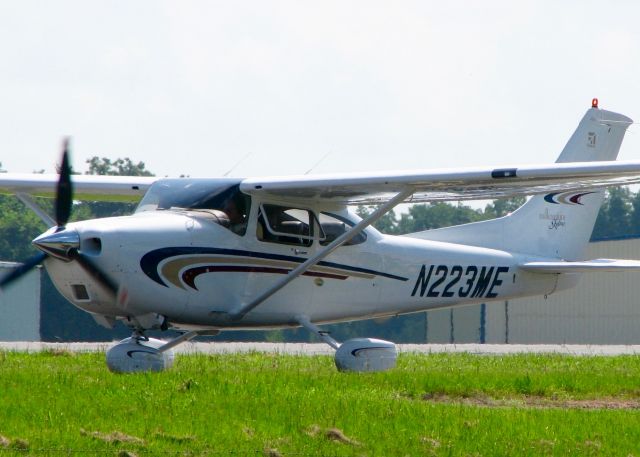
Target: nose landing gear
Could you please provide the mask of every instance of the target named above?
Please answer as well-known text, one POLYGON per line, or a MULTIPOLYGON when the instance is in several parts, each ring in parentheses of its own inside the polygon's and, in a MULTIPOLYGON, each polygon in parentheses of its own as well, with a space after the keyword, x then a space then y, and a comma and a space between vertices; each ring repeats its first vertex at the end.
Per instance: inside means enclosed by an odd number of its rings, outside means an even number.
POLYGON ((187 332, 168 342, 146 337, 142 330, 134 330, 132 336, 121 341, 109 349, 106 354, 106 359, 109 370, 116 373, 155 372, 166 370, 173 366, 175 356, 172 348, 199 335, 217 335, 219 330, 204 330, 187 332))
POLYGON ((154 371, 162 371, 171 367, 174 361, 174 352, 170 350, 159 351, 165 343, 163 341, 146 337, 142 332, 135 331, 132 336, 121 341, 107 351, 106 356, 107 365, 110 371, 118 373, 124 373, 154 371))

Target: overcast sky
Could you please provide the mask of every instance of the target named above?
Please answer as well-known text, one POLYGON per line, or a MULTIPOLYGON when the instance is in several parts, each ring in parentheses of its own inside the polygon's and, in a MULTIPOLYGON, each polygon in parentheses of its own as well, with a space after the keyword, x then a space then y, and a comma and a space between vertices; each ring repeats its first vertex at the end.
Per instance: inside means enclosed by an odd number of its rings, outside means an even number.
MULTIPOLYGON (((231 173, 235 176, 304 173, 329 152, 312 173, 553 162, 595 96, 603 107, 640 119, 640 1, 446 1, 389 2, 155 1, 25 1, 0 3, 0 158, 3 168, 13 172, 54 171, 62 136, 72 135, 74 167, 84 171, 89 156, 124 157, 142 161, 157 175, 215 176, 226 172, 248 153, 252 154, 231 173)), ((623 146, 621 160, 640 160, 640 126, 632 126, 623 146)))

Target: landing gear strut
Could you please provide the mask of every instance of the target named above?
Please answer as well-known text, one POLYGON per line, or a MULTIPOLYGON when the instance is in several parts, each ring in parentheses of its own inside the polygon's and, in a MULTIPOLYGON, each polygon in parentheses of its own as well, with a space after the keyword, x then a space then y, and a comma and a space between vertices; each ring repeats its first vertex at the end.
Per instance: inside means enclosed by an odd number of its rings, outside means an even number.
POLYGON ((377 339, 367 338, 358 338, 350 339, 341 344, 331 337, 328 332, 322 330, 310 321, 305 315, 297 319, 298 323, 310 331, 316 334, 321 340, 329 345, 336 350, 334 359, 336 366, 339 371, 363 372, 372 372, 385 371, 395 367, 397 358, 397 352, 395 344, 391 342, 377 339))

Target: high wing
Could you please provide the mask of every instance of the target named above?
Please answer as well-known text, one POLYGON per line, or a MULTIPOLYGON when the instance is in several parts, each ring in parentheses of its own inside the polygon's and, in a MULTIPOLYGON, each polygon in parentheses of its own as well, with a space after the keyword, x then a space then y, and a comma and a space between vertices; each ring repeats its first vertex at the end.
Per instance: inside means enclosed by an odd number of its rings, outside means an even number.
MULTIPOLYGON (((117 176, 73 175, 73 184, 75 189, 74 198, 78 200, 97 201, 112 201, 135 202, 141 198, 152 183, 159 179, 154 177, 117 176)), ((0 178, 0 193, 11 194, 25 194, 33 196, 54 197, 58 180, 58 174, 33 174, 1 173, 0 178)))
MULTIPOLYGON (((240 187, 243 192, 253 195, 269 196, 277 199, 307 201, 324 201, 343 204, 377 204, 386 202, 401 192, 411 189, 412 195, 405 201, 418 202, 487 199, 629 184, 640 182, 640 162, 601 161, 517 166, 409 171, 303 176, 246 178, 241 182, 240 187)), ((77 175, 73 178, 76 200, 105 201, 137 201, 158 178, 151 177, 77 175)), ((19 193, 35 196, 54 197, 58 176, 51 174, 27 174, 1 173, 0 178, 0 193, 14 194, 19 193)))
POLYGON ((285 200, 322 201, 346 204, 376 204, 386 202, 401 192, 412 189, 414 193, 405 201, 414 202, 491 199, 514 196, 630 184, 640 182, 640 162, 601 161, 479 168, 444 169, 380 173, 359 173, 335 175, 308 175, 284 177, 249 178, 242 181, 240 188, 243 192, 256 196, 267 196, 285 200))

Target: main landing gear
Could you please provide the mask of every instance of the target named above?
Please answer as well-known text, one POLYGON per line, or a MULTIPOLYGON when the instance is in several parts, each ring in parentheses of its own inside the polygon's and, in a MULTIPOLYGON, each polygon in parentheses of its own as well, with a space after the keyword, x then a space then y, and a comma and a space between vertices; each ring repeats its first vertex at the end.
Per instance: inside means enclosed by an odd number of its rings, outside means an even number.
MULTIPOLYGON (((174 360, 174 347, 197 336, 218 334, 219 330, 204 330, 187 332, 168 342, 146 337, 141 330, 135 330, 131 337, 124 339, 108 350, 106 354, 107 364, 110 371, 118 373, 161 371, 172 368, 174 360)), ((355 338, 339 343, 330 336, 328 332, 322 330, 305 317, 299 317, 296 322, 317 335, 324 342, 336 350, 334 359, 338 371, 355 372, 372 372, 385 371, 396 366, 397 351, 394 343, 387 341, 369 338, 355 338)))
POLYGON ((374 372, 385 371, 395 367, 397 359, 397 352, 395 344, 388 341, 370 338, 356 338, 347 340, 341 344, 331 337, 328 332, 322 330, 303 315, 297 318, 298 323, 310 331, 314 333, 324 342, 336 350, 334 358, 337 369, 344 372, 374 372))

